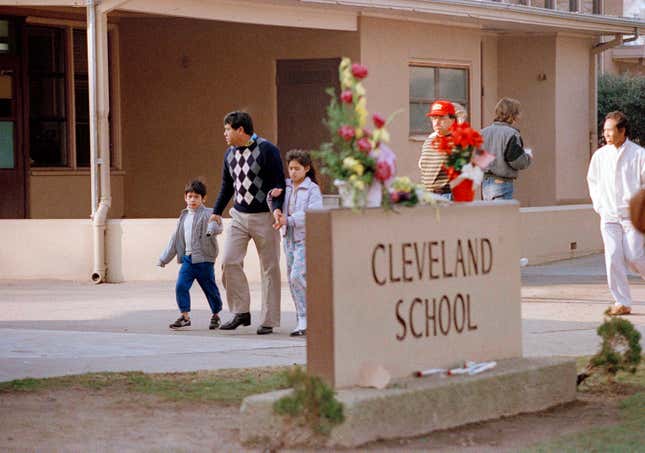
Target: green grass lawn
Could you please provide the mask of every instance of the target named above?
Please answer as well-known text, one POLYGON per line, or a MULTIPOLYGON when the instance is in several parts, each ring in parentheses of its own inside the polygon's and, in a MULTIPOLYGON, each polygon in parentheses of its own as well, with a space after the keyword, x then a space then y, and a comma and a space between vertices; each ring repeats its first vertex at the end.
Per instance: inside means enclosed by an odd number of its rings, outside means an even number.
POLYGON ((288 387, 285 373, 286 367, 274 367, 272 368, 220 370, 204 372, 147 374, 142 372, 107 372, 39 379, 23 379, 0 383, 0 394, 8 392, 27 392, 62 389, 79 388, 95 390, 110 390, 142 393, 155 395, 169 400, 214 401, 229 403, 240 403, 247 396, 288 387))
MULTIPOLYGON (((563 436, 547 442, 541 443, 522 451, 539 453, 548 452, 645 452, 645 358, 635 374, 619 372, 614 383, 609 382, 605 376, 599 375, 594 375, 581 384, 578 390, 583 393, 609 394, 617 392, 633 393, 620 402, 620 416, 617 424, 613 426, 593 429, 570 435, 563 436)), ((588 357, 578 359, 578 370, 582 370, 588 361, 588 357)))
MULTIPOLYGON (((286 388, 287 382, 285 371, 290 367, 274 367, 253 369, 238 369, 182 373, 147 374, 140 372, 108 373, 97 373, 41 379, 23 379, 0 383, 0 394, 10 392, 31 392, 75 388, 99 391, 133 392, 154 395, 170 401, 208 401, 239 405, 245 396, 286 388)), ((629 395, 620 402, 620 417, 616 425, 593 429, 557 438, 533 446, 522 451, 532 452, 645 452, 645 359, 639 367, 636 374, 618 373, 614 383, 609 383, 604 376, 595 375, 587 379, 579 388, 579 392, 604 395, 629 395)), ((578 367, 581 371, 589 358, 579 358, 578 367)))

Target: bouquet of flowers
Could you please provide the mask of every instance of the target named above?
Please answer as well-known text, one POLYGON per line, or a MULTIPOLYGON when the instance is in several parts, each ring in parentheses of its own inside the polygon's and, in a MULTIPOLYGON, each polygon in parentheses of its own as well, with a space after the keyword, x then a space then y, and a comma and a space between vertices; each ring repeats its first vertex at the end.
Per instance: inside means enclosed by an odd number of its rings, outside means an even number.
POLYGON ((493 155, 480 148, 483 143, 483 139, 480 133, 471 127, 469 123, 465 122, 460 124, 455 122, 451 128, 451 134, 446 136, 436 135, 435 140, 438 151, 448 155, 443 167, 449 178, 454 201, 472 201, 474 197, 474 187, 480 185, 483 179, 483 170, 495 159, 493 155))
POLYGON ((339 66, 339 74, 341 91, 339 96, 333 87, 326 91, 331 97, 325 122, 331 133, 331 141, 321 145, 321 149, 314 154, 322 163, 322 172, 330 176, 338 188, 344 206, 366 207, 381 206, 384 188, 393 177, 396 170, 394 152, 385 144, 390 140, 386 126, 392 118, 386 119, 377 113, 371 116, 373 130, 368 127, 369 114, 366 107, 366 91, 361 81, 368 76, 368 69, 363 65, 351 62, 350 58, 343 58, 339 66))
POLYGON ((414 183, 408 176, 394 178, 390 185, 389 189, 390 201, 391 205, 395 205, 414 206, 418 204, 430 204, 435 205, 439 199, 439 201, 445 200, 443 198, 436 196, 430 192, 426 191, 423 185, 414 183))

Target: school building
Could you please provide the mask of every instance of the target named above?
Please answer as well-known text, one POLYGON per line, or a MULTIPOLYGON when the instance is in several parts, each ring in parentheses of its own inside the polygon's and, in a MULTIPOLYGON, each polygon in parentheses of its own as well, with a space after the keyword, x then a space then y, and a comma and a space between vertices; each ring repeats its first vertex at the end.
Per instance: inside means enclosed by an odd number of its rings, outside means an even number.
POLYGON ((348 0, 0 0, 0 220, 0 278, 90 278, 100 282, 175 277, 152 267, 183 206, 183 185, 197 175, 207 181, 211 203, 219 188, 224 149, 222 118, 231 110, 244 109, 253 115, 257 132, 278 145, 283 153, 294 147, 313 149, 328 138, 322 120, 329 98, 324 89, 337 85, 339 59, 345 55, 368 66, 368 110, 385 114, 402 109, 390 128, 393 149, 398 155, 398 174, 418 178, 417 161, 423 139, 430 132, 424 114, 435 98, 447 98, 465 105, 475 128, 491 123, 495 103, 505 95, 522 101, 522 135, 535 154, 534 164, 520 175, 516 190, 526 228, 525 254, 535 263, 601 250, 596 219, 590 209, 585 177, 590 156, 598 143, 596 124, 596 82, 599 68, 609 66, 608 53, 621 51, 645 31, 644 19, 622 17, 622 1, 348 0))

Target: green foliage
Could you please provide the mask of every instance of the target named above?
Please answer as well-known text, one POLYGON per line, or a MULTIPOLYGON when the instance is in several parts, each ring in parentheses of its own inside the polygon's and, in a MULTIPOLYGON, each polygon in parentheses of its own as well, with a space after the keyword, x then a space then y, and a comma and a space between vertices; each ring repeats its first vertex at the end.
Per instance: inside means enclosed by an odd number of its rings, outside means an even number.
POLYGON ((300 367, 295 367, 287 373, 286 378, 293 390, 291 394, 280 399, 274 403, 274 411, 279 414, 294 417, 303 417, 304 421, 317 433, 327 435, 335 425, 342 423, 345 419, 343 405, 335 397, 335 392, 318 377, 310 376, 300 367))
POLYGON ((600 351, 590 359, 589 365, 589 369, 599 369, 611 377, 615 376, 618 371, 627 371, 631 373, 635 373, 640 362, 642 349, 639 343, 641 336, 637 329, 626 319, 618 317, 605 320, 605 322, 596 329, 598 334, 603 340, 600 351))
POLYGON ((75 388, 95 390, 122 391, 134 393, 144 393, 175 401, 187 400, 192 401, 215 401, 229 403, 239 403, 248 395, 263 393, 288 387, 287 379, 281 371, 274 369, 254 369, 252 370, 221 370, 210 372, 147 374, 142 372, 96 373, 40 379, 23 379, 0 383, 0 393, 17 392, 31 392, 75 388))
POLYGON ((599 137, 602 137, 602 132, 605 115, 610 112, 618 110, 623 112, 628 117, 631 128, 631 140, 641 145, 645 145, 645 76, 625 74, 620 76, 612 75, 604 75, 599 78, 598 85, 598 125, 599 137))
MULTIPOLYGON (((353 182, 360 182, 366 187, 372 183, 376 161, 367 153, 361 152, 356 149, 356 137, 350 140, 343 139, 338 131, 344 126, 350 126, 354 131, 361 130, 359 115, 356 114, 355 107, 357 101, 351 104, 339 102, 335 89, 330 87, 326 92, 332 98, 327 108, 327 117, 324 122, 329 130, 331 141, 321 144, 320 150, 312 154, 321 164, 321 172, 328 175, 334 180, 349 180, 353 177, 353 182), (343 165, 345 158, 350 158, 356 161, 355 165, 343 165)), ((357 88, 353 87, 354 99, 358 96, 355 92, 357 88)))

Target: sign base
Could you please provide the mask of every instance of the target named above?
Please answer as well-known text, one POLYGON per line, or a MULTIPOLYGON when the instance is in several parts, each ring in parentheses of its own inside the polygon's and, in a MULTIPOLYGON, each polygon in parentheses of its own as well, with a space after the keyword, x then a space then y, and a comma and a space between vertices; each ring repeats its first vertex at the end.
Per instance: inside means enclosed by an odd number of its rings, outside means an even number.
POLYGON ((312 433, 301 420, 278 416, 273 410, 273 403, 291 391, 285 390, 246 397, 241 407, 240 435, 243 443, 261 445, 266 448, 307 446, 338 447, 356 447, 371 441, 418 436, 434 431, 526 412, 536 412, 576 399, 576 367, 573 359, 549 357, 545 358, 518 358, 499 361, 495 369, 473 376, 406 378, 398 380, 385 389, 348 388, 337 391, 337 399, 344 404, 345 422, 335 427, 327 438, 312 433))

